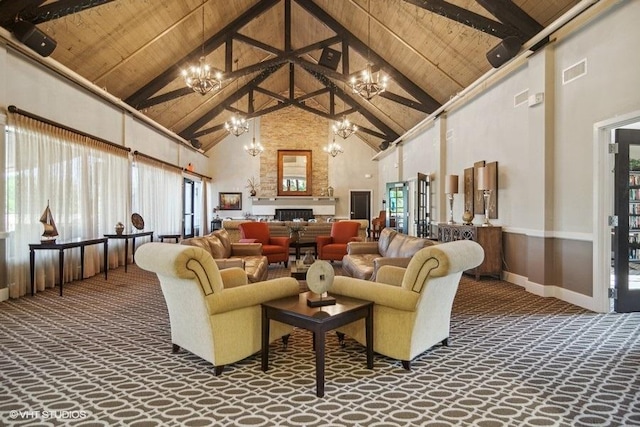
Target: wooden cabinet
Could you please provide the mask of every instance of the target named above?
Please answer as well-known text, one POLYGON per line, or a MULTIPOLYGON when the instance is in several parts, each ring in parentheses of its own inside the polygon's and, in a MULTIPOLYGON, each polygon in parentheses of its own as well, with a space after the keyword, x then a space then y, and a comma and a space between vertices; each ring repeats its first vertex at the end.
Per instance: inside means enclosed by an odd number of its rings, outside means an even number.
POLYGON ((480 244, 484 249, 485 255, 483 263, 476 268, 466 271, 466 273, 473 274, 477 280, 483 275, 495 275, 501 278, 502 268, 502 228, 498 226, 494 226, 482 227, 484 226, 449 224, 442 223, 438 225, 438 240, 441 242, 448 242, 458 240, 473 240, 480 244))

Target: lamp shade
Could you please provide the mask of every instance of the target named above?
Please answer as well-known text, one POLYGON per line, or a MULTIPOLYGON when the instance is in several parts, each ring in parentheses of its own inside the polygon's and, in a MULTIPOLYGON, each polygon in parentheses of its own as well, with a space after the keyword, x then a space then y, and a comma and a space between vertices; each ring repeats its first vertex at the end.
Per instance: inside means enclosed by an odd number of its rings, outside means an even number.
POLYGON ((489 170, 485 167, 479 167, 478 170, 478 174, 477 176, 478 180, 477 189, 480 190, 488 190, 489 188, 489 170))
POLYGON ((451 194, 458 193, 459 191, 458 179, 458 175, 447 175, 445 179, 445 193, 447 194, 451 194))

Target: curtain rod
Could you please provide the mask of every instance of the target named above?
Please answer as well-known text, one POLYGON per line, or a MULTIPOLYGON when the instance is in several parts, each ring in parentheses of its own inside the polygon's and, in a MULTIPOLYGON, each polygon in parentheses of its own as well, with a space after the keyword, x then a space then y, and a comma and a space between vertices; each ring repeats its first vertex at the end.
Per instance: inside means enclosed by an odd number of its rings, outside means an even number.
POLYGON ((162 164, 182 171, 183 172, 197 176, 201 178, 212 180, 212 178, 208 176, 200 174, 196 172, 187 170, 187 169, 170 163, 165 161, 143 153, 137 150, 133 152, 133 156, 140 156, 162 164))
POLYGON ((18 114, 35 120, 82 136, 87 137, 100 142, 119 149, 129 152, 131 151, 131 149, 115 143, 105 140, 101 138, 76 129, 70 127, 54 121, 47 119, 37 115, 30 112, 25 111, 18 108, 14 105, 8 105, 8 111, 12 113, 18 114))

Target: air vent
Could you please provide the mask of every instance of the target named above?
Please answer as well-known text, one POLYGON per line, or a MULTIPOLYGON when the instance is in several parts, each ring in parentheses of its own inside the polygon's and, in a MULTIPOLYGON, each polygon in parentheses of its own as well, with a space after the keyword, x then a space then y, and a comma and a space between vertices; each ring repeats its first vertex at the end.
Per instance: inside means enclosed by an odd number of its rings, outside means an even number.
POLYGON ((587 74, 587 62, 586 58, 581 61, 563 70, 562 76, 563 80, 563 84, 566 84, 579 78, 587 74))
POLYGON ((528 99, 528 89, 525 89, 525 90, 519 93, 514 96, 514 107, 516 107, 525 103, 527 103, 528 99))

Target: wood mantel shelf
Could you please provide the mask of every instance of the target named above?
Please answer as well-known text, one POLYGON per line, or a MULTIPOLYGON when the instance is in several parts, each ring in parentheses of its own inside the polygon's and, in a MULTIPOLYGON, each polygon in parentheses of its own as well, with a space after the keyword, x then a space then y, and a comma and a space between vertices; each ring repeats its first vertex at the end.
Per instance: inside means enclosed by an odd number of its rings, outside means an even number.
POLYGON ((275 214, 275 209, 279 208, 302 209, 309 208, 313 209, 314 215, 327 215, 331 216, 335 215, 335 208, 338 198, 334 197, 318 196, 274 196, 270 197, 252 197, 252 215, 264 215, 271 216, 275 214))

